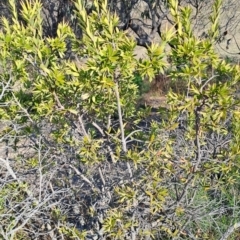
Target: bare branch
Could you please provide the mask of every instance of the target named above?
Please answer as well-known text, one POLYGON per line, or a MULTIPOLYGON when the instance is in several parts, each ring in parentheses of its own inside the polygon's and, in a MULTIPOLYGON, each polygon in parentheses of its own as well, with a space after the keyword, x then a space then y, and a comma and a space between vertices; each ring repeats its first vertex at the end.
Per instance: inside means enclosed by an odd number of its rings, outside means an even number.
POLYGON ((236 223, 227 230, 220 239, 221 240, 227 240, 230 236, 230 235, 234 233, 234 231, 236 231, 240 226, 240 222, 238 222, 236 223))

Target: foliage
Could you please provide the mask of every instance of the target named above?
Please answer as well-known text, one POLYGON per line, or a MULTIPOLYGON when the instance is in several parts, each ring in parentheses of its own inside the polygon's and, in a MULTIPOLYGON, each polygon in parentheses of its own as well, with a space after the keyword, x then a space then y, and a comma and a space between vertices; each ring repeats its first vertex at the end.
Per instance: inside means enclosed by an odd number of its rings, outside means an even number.
MULTIPOLYGON (((162 35, 163 42, 148 45, 146 59, 137 60, 133 54, 137 43, 119 28, 119 16, 110 12, 107 1, 94 1, 90 14, 80 0, 75 2, 75 10, 76 20, 81 28, 83 36, 80 40, 66 22, 59 24, 55 36, 45 37, 41 12, 42 4, 38 1, 22 1, 20 16, 13 0, 9 1, 12 11, 12 20, 2 18, 2 28, 0 34, 0 45, 2 50, 0 54, 0 115, 1 123, 0 140, 2 151, 1 164, 0 201, 1 239, 32 239, 45 235, 53 239, 59 237, 66 239, 151 239, 217 239, 234 231, 232 227, 239 220, 239 103, 237 92, 239 77, 239 67, 225 62, 215 53, 212 39, 199 39, 194 33, 191 27, 191 11, 189 7, 181 7, 176 0, 169 0, 167 6, 172 15, 173 27, 162 35), (154 115, 146 109, 136 109, 136 102, 141 92, 139 80, 146 77, 151 80, 158 73, 167 74, 174 80, 187 81, 187 94, 170 91, 168 95, 169 110, 164 115, 160 111, 154 115), (70 42, 72 58, 68 58, 69 44, 70 42), (166 51, 167 45, 173 46, 170 51, 166 51), (19 21, 19 16, 24 20, 24 24, 19 21), (164 59, 171 59, 171 64, 164 59)), ((221 0, 216 0, 211 18, 212 25, 209 32, 212 38, 217 38, 221 0)))

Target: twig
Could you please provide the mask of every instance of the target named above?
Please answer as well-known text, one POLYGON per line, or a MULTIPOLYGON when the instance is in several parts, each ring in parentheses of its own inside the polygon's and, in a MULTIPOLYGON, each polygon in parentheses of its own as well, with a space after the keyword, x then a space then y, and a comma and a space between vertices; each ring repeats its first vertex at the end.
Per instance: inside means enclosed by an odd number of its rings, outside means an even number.
POLYGON ((116 162, 114 154, 110 146, 107 146, 108 150, 109 151, 112 162, 115 163, 116 162))
POLYGON ((203 85, 200 90, 201 93, 203 89, 212 79, 214 79, 216 77, 218 77, 218 75, 214 75, 206 81, 203 85))
POLYGON ((105 136, 105 134, 101 127, 96 123, 94 122, 91 124, 96 128, 97 128, 99 132, 100 132, 102 136, 105 136))
POLYGON ((125 138, 125 141, 133 135, 134 133, 142 131, 143 130, 136 130, 132 132, 125 138))
POLYGON ((22 106, 14 94, 13 92, 12 95, 14 99, 18 105, 27 116, 32 124, 33 122, 34 124, 34 122, 26 109, 22 107, 22 106))
POLYGON ((238 228, 240 227, 240 222, 236 223, 227 230, 220 239, 221 240, 227 240, 230 235, 238 228))
POLYGON ((11 82, 12 78, 11 80, 11 77, 5 86, 3 83, 0 83, 2 87, 2 91, 0 95, 0 101, 3 97, 5 92, 9 86, 11 82))
POLYGON ((58 106, 60 109, 60 110, 64 110, 65 108, 64 107, 61 103, 58 97, 55 92, 56 91, 53 91, 53 95, 55 100, 56 101, 58 106))
MULTIPOLYGON (((121 133, 122 145, 122 147, 125 154, 127 151, 127 146, 125 137, 123 121, 122 116, 121 106, 119 93, 118 84, 116 81, 115 90, 115 92, 117 100, 118 114, 119 121, 121 133)), ((132 172, 131 167, 129 163, 130 162, 127 162, 127 166, 130 177, 131 179, 133 175, 132 172)))
POLYGON ((111 115, 108 115, 107 129, 109 129, 111 125, 111 115))
POLYGON ((96 189, 93 183, 81 173, 80 174, 79 170, 70 164, 69 165, 76 173, 78 175, 86 182, 91 186, 92 190, 96 189))
POLYGON ((82 132, 85 137, 87 137, 88 141, 89 139, 89 135, 87 133, 83 122, 82 115, 79 115, 78 118, 78 120, 80 124, 82 132))
POLYGON ((8 172, 12 177, 13 179, 19 181, 16 175, 12 169, 10 165, 8 160, 6 159, 4 159, 0 157, 0 161, 4 164, 8 172))
POLYGON ((116 83, 115 90, 115 92, 117 100, 118 115, 120 127, 121 134, 122 144, 123 151, 126 153, 127 151, 126 141, 125 139, 124 126, 122 116, 121 106, 119 93, 118 84, 119 83, 116 83))
POLYGON ((99 169, 99 174, 101 178, 103 185, 104 187, 106 184, 105 179, 104 179, 101 168, 99 166, 98 171, 99 169))

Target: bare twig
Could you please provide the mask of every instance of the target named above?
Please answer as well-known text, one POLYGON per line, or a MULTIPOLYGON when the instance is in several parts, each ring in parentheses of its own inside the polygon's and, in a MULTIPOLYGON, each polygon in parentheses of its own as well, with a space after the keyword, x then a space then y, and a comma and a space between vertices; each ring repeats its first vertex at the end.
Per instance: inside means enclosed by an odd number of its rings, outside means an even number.
MULTIPOLYGON (((121 133, 121 139, 123 151, 125 154, 127 151, 127 146, 125 136, 123 120, 122 115, 120 99, 118 85, 117 81, 115 84, 115 92, 117 100, 118 114, 119 121, 121 133)), ((133 175, 132 172, 131 167, 128 161, 127 163, 127 164, 128 169, 129 173, 131 179, 133 175)))
POLYGON ((96 128, 97 128, 99 132, 100 132, 102 136, 105 136, 105 134, 103 130, 97 123, 93 122, 92 125, 96 128))
MULTIPOLYGON (((70 164, 69 163, 69 167, 71 167, 76 173, 78 175, 87 183, 91 186, 92 190, 95 190, 96 188, 92 182, 81 173, 80 174, 79 170, 70 164)), ((98 191, 100 190, 98 189, 97 189, 98 191)))
POLYGON ((104 180, 103 174, 100 166, 98 169, 99 170, 99 174, 101 178, 103 185, 104 187, 106 185, 105 178, 104 180))
POLYGON ((12 177, 13 179, 19 181, 19 180, 13 170, 9 163, 8 159, 4 159, 0 157, 0 161, 4 164, 8 172, 12 177))
POLYGON ((227 230, 220 239, 221 240, 227 240, 232 233, 234 233, 234 231, 240 227, 240 222, 238 222, 236 223, 227 230))

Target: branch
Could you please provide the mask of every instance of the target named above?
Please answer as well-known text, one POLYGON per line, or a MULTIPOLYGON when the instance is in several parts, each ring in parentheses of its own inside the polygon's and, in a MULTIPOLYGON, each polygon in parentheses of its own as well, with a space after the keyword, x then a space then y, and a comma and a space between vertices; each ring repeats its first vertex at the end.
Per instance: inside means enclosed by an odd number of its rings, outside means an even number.
POLYGON ((13 179, 18 181, 19 183, 19 181, 16 175, 10 165, 8 160, 4 159, 0 157, 0 162, 2 162, 5 166, 8 172, 12 177, 13 179))
POLYGON ((136 38, 137 44, 144 47, 150 46, 152 44, 152 40, 149 35, 149 34, 146 33, 143 28, 136 23, 135 22, 134 20, 131 20, 129 24, 129 27, 136 33, 139 38, 136 38))
POLYGON ((5 86, 2 82, 0 84, 2 88, 2 91, 0 95, 0 101, 3 97, 5 92, 8 88, 10 85, 12 79, 10 78, 5 86))
MULTIPOLYGON (((80 172, 79 170, 70 164, 69 165, 76 173, 78 175, 86 182, 91 186, 92 190, 95 190, 96 189, 93 183, 81 173, 80 172)), ((97 190, 99 191, 98 188, 97 190)))
POLYGON ((104 187, 106 185, 105 178, 104 180, 103 174, 100 166, 99 169, 98 167, 100 177, 102 181, 104 187))
POLYGON ((238 228, 240 227, 240 222, 236 223, 227 230, 220 239, 221 240, 227 240, 230 235, 238 228))
POLYGON ((203 100, 203 103, 194 110, 195 118, 195 132, 196 136, 195 141, 195 145, 197 149, 196 152, 196 164, 193 171, 196 172, 201 161, 202 156, 201 152, 200 135, 200 127, 201 129, 200 122, 200 112, 205 103, 205 100, 203 100))
POLYGON ((21 110, 22 108, 22 111, 26 114, 29 119, 31 123, 35 123, 34 122, 27 110, 23 107, 14 94, 13 92, 12 95, 17 104, 20 108, 21 110))
POLYGON ((206 81, 202 86, 200 90, 200 92, 202 92, 204 87, 213 79, 216 77, 220 76, 218 75, 214 75, 206 81))
POLYGON ((126 139, 125 140, 124 126, 122 116, 121 106, 119 93, 118 84, 119 83, 116 83, 115 90, 115 92, 117 100, 118 115, 120 127, 121 133, 121 137, 122 147, 125 154, 127 152, 126 139))
POLYGON ((61 103, 58 97, 55 92, 56 91, 53 91, 53 95, 56 102, 57 102, 57 106, 58 106, 60 110, 64 110, 65 109, 63 105, 61 103))
POLYGON ((103 130, 97 123, 93 122, 92 125, 96 128, 97 128, 99 132, 100 132, 102 136, 105 136, 105 134, 103 130))
MULTIPOLYGON (((81 129, 80 134, 83 134, 86 138, 87 136, 88 141, 89 140, 89 136, 85 128, 84 123, 82 117, 82 115, 79 115, 78 118, 79 124, 80 122, 81 129)), ((80 127, 76 126, 78 130, 80 129, 78 128, 80 127)))
POLYGON ((142 130, 136 130, 132 132, 124 139, 126 140, 131 137, 134 133, 138 132, 142 132, 142 130))
MULTIPOLYGON (((118 84, 116 81, 115 90, 115 92, 117 100, 118 114, 119 121, 121 133, 122 143, 122 147, 125 154, 127 151, 127 145, 125 137, 123 121, 122 116, 121 106, 119 93, 118 84)), ((132 172, 129 162, 127 162, 128 171, 131 179, 133 175, 132 172)))

